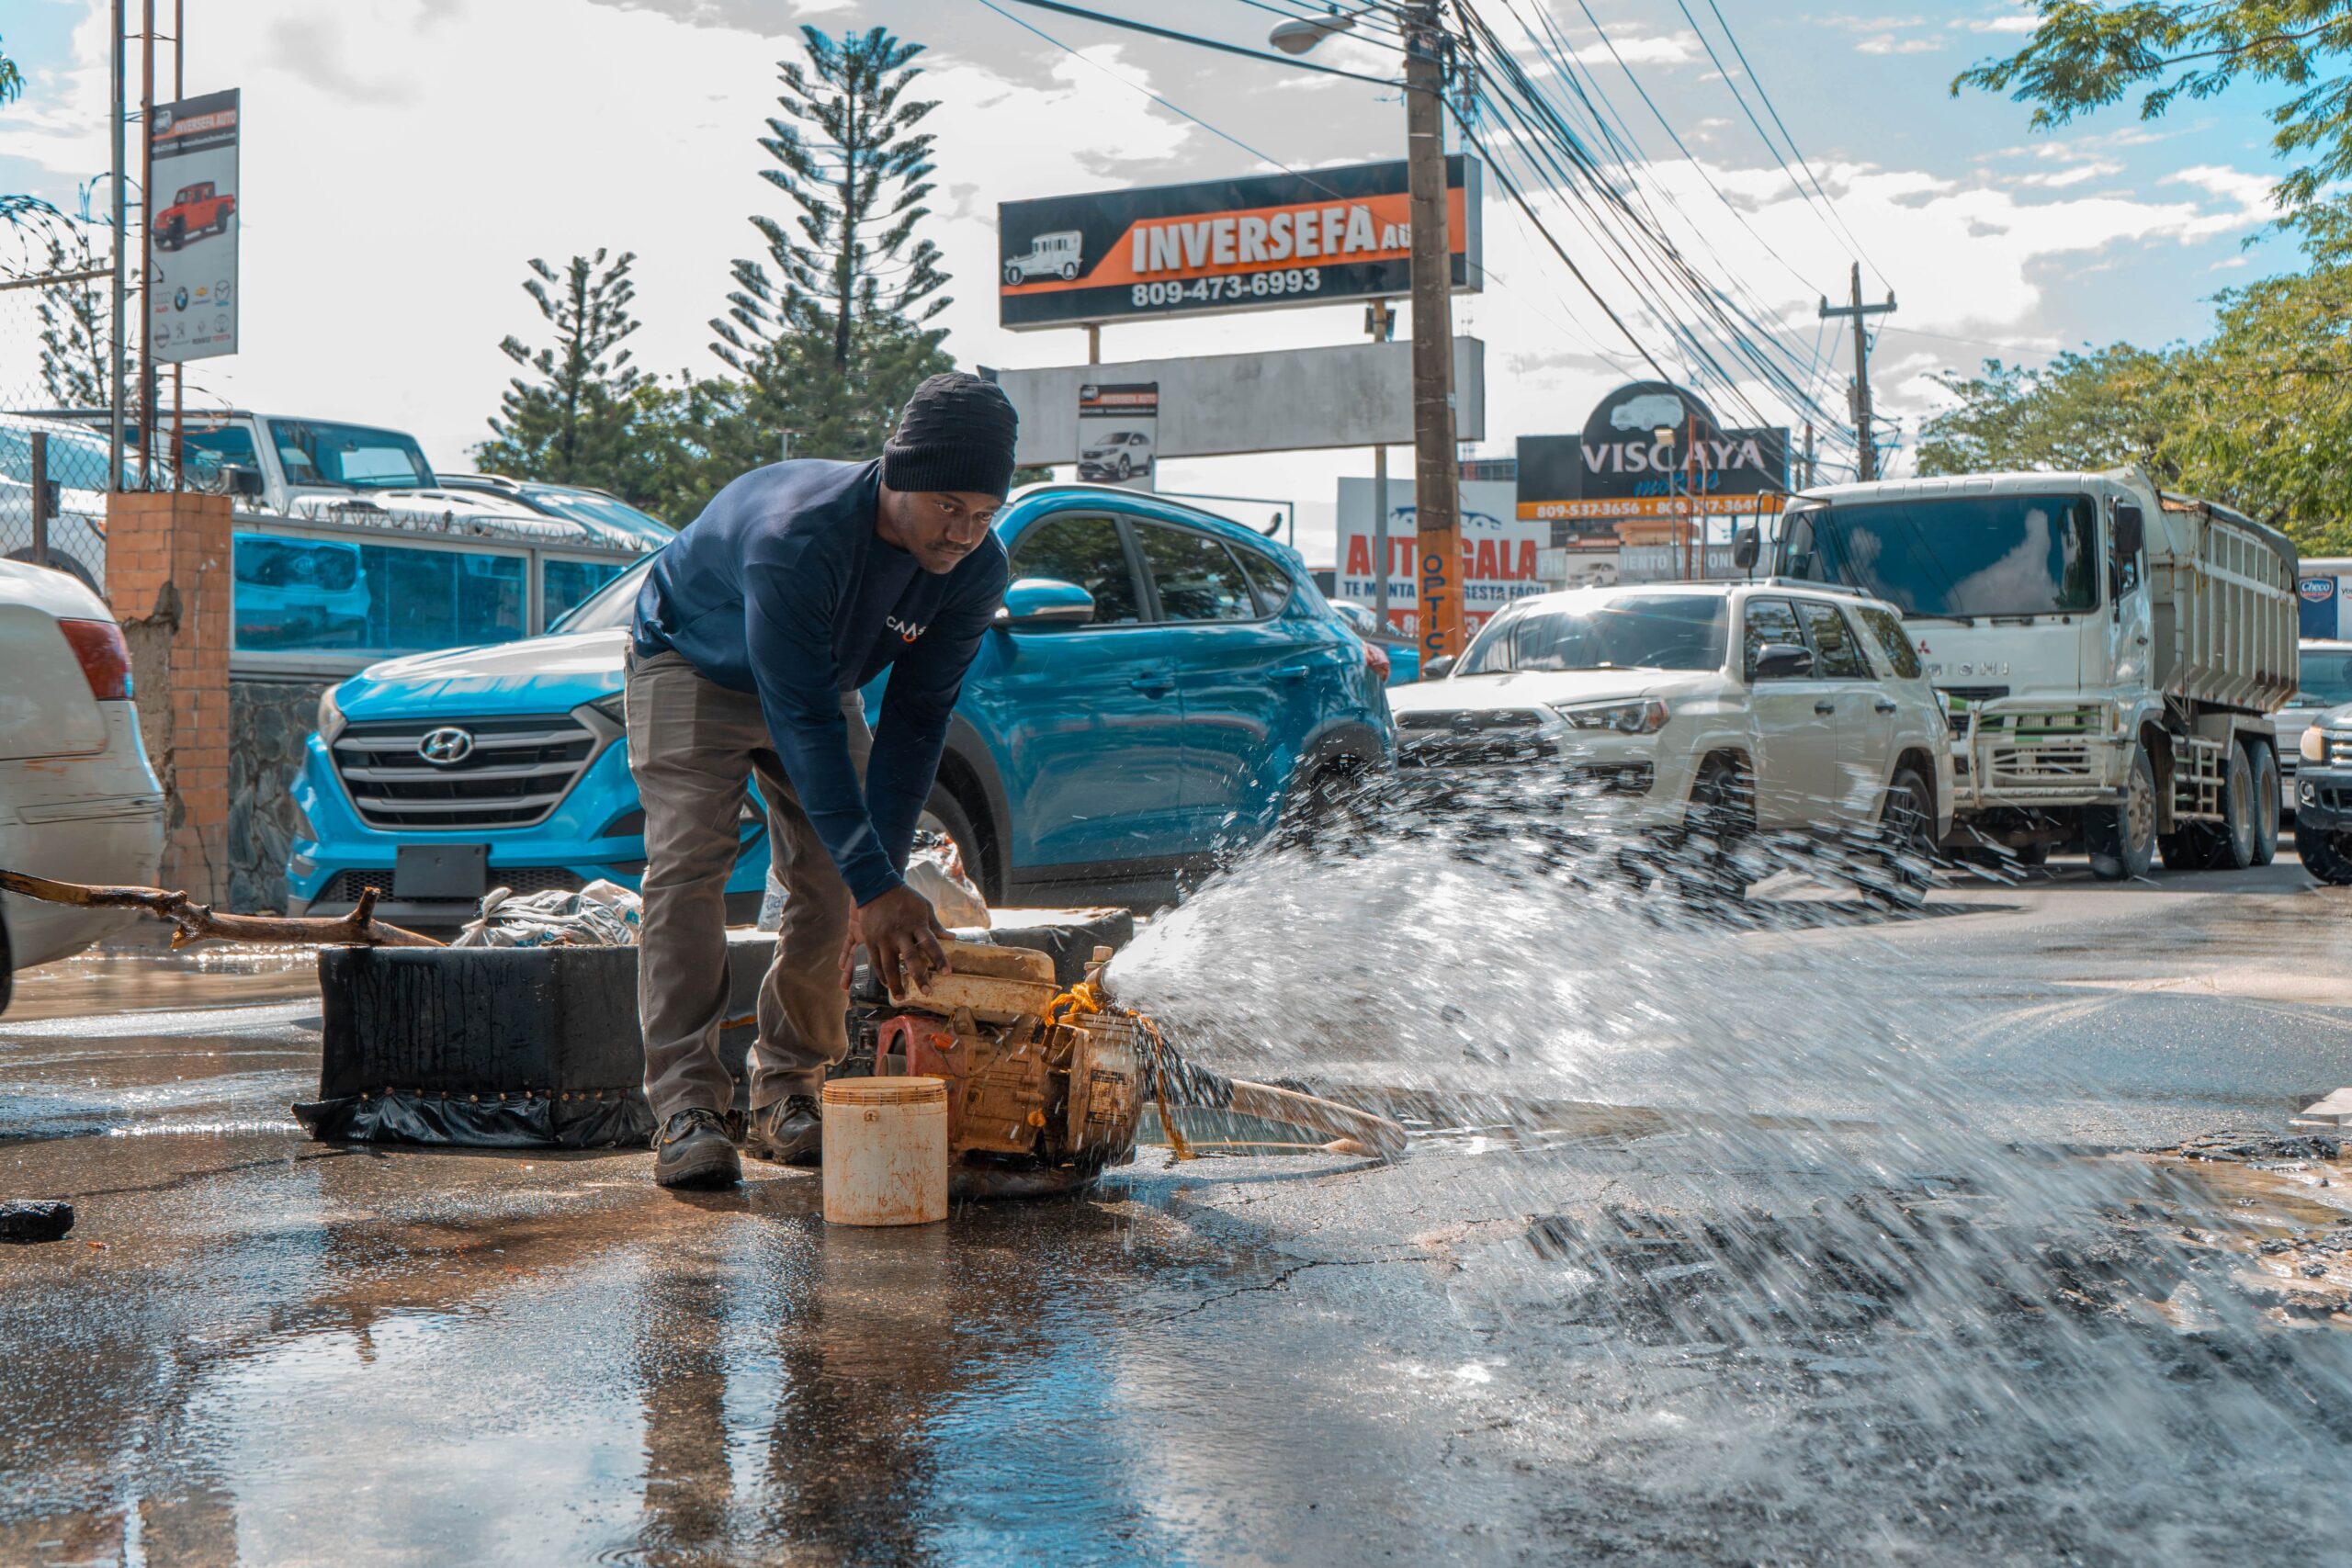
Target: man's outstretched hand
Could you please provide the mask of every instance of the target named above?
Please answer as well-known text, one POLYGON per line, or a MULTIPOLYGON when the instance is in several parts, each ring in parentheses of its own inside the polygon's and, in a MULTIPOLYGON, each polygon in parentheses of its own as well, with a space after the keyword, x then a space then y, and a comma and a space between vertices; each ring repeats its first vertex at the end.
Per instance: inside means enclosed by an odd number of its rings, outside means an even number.
POLYGON ((889 994, 899 995, 913 989, 928 993, 932 976, 947 972, 949 964, 939 940, 948 935, 929 900, 903 884, 854 909, 842 959, 842 988, 848 989, 856 946, 865 943, 871 962, 889 994))

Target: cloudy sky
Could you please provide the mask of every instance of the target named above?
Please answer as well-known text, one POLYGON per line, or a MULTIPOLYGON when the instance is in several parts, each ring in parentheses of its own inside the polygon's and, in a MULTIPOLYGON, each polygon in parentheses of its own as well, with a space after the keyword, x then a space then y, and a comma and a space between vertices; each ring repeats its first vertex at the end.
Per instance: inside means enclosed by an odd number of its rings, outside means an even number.
MULTIPOLYGON (((194 372, 209 394, 251 406, 398 424, 416 432, 437 465, 460 468, 507 376, 498 340, 540 326, 520 287, 526 260, 607 247, 639 254, 639 362, 660 371, 715 369, 707 346, 733 258, 756 254, 749 213, 782 213, 755 144, 801 23, 837 30, 882 25, 925 45, 938 163, 933 234, 955 277, 948 346, 961 363, 1017 367, 1081 362, 1081 333, 1007 333, 994 322, 995 204, 1007 199, 1401 155, 1404 108, 1391 89, 1204 51, 1001 1, 908 0, 188 0, 187 91, 240 86, 245 103, 243 353, 194 372)), ((2215 291, 2292 262, 2275 240, 2252 248, 2276 174, 2256 99, 2191 105, 2151 126, 2120 108, 2055 133, 2029 134, 2022 107, 1947 86, 1960 68, 2018 43, 2027 14, 1995 0, 1869 15, 1717 0, 1753 73, 1739 67, 1707 5, 1589 0, 1618 58, 1612 59, 1579 0, 1476 0, 1507 39, 1544 6, 1649 159, 1640 177, 1678 243, 1705 272, 1775 313, 1826 403, 1841 407, 1849 349, 1820 331, 1815 306, 1863 254, 1867 292, 1899 297, 1872 355, 1883 407, 1911 431, 1938 400, 1930 373, 2124 338, 2150 344, 2201 333, 2215 291), (1759 84, 1828 200, 1807 199, 1748 120, 1759 84)), ((1488 290, 1456 303, 1456 328, 1488 342, 1487 454, 1509 456, 1517 435, 1572 430, 1637 357, 1490 183, 1486 221, 1488 290)), ((0 35, 28 77, 25 99, 0 114, 0 191, 35 192, 70 209, 107 163, 106 0, 11 0, 0 35)), ((1369 452, 1170 462, 1161 488, 1295 499, 1308 556, 1328 560, 1335 478, 1371 472, 1369 452)), ((1355 305, 1105 329, 1105 359, 1358 341, 1363 311, 1355 305)), ((1251 0, 1096 0, 1108 8, 1261 47, 1271 7, 1251 0)), ((1395 64, 1369 42, 1338 39, 1314 57, 1379 76, 1395 64)), ((1543 196, 1537 209, 1566 232, 1566 208, 1543 196)), ((1640 327, 1650 351, 1672 366, 1664 339, 1640 327)))

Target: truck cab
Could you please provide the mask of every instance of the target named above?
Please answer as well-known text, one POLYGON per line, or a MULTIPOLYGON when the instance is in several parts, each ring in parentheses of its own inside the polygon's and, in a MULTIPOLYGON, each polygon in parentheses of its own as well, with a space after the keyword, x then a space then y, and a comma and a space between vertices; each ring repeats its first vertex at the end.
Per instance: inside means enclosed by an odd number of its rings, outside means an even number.
POLYGON ((1960 814, 1954 847, 1997 846, 2030 861, 2079 837, 2101 876, 2142 875, 2159 849, 2173 868, 2262 863, 2276 845, 2278 787, 2275 737, 2268 718, 2294 684, 2294 547, 2281 536, 2225 509, 2160 493, 2136 468, 2106 472, 1992 474, 1827 487, 1794 497, 1782 521, 1774 570, 1786 578, 1848 585, 1896 605, 1933 682, 1950 704, 1960 814))

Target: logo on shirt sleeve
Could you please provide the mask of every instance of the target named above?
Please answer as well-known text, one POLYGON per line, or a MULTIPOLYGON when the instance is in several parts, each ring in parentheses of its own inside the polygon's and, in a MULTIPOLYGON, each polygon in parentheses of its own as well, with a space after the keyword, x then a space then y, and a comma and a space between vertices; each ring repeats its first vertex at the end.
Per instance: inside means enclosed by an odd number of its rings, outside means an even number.
POLYGON ((899 636, 902 641, 911 643, 920 638, 927 628, 922 625, 914 624, 886 615, 886 626, 899 636))

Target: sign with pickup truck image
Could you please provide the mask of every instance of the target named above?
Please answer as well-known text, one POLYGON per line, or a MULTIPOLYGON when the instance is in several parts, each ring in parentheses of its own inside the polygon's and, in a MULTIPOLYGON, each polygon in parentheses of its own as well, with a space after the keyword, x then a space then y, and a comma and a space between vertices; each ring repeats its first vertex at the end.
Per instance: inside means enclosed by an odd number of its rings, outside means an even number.
MULTIPOLYGON (((999 205, 1001 324, 1024 330, 1189 313, 1240 311, 1408 294, 1410 225, 1406 164, 1394 162, 1011 202, 999 205)), ((1480 165, 1457 153, 1448 158, 1448 227, 1454 292, 1481 290, 1480 165)))
POLYGON ((147 222, 146 304, 155 359, 169 364, 236 353, 239 310, 238 269, 240 92, 233 89, 155 107, 149 129, 155 201, 147 222))

